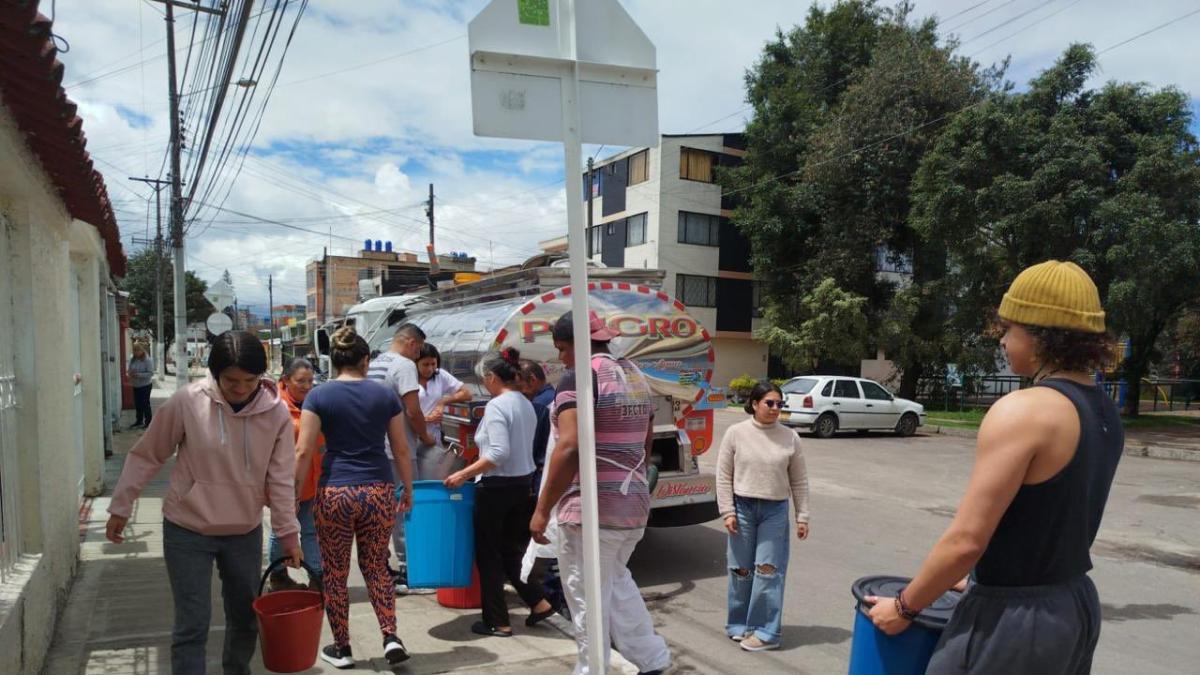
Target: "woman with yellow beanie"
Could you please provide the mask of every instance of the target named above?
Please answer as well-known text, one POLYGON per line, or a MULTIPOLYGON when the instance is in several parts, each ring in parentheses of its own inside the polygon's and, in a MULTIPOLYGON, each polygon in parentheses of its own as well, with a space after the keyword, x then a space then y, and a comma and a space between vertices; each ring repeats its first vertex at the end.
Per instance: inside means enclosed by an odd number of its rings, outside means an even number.
POLYGON ((1095 383, 1094 374, 1112 354, 1097 288, 1085 271, 1071 262, 1048 261, 1023 270, 1003 297, 999 312, 1004 334, 1001 343, 1013 372, 1032 379, 1035 386, 1004 396, 987 413, 979 430, 975 464, 957 513, 911 583, 894 598, 868 597, 873 623, 889 635, 904 631, 917 614, 970 573, 972 580, 944 632, 926 672, 935 675, 959 673, 1088 674, 1100 632, 1100 606, 1096 590, 1086 573, 1092 568, 1089 551, 1097 532, 1125 439, 1117 407, 1095 383))

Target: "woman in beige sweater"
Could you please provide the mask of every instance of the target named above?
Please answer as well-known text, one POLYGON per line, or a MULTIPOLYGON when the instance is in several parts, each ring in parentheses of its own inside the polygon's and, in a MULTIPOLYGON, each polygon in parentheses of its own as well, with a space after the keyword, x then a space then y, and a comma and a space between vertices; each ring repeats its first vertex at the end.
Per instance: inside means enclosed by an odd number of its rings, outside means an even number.
POLYGON ((754 417, 731 427, 725 434, 719 453, 717 479, 718 506, 728 533, 728 565, 730 569, 726 633, 746 651, 763 651, 778 648, 781 636, 784 587, 790 544, 789 496, 795 505, 796 536, 802 540, 808 537, 808 480, 799 438, 794 431, 777 423, 784 399, 778 386, 761 381, 752 391, 745 410, 754 417))

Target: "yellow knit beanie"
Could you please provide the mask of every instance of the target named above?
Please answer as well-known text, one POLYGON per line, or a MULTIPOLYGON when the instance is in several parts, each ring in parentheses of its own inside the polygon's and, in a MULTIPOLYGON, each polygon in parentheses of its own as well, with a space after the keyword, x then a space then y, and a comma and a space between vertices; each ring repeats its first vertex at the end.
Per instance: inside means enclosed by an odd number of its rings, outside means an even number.
POLYGON ((1091 333, 1105 333, 1105 313, 1101 305, 1097 287, 1088 274, 1075 263, 1050 260, 1027 268, 1019 274, 1003 297, 999 310, 1000 319, 1025 325, 1072 330, 1091 333))

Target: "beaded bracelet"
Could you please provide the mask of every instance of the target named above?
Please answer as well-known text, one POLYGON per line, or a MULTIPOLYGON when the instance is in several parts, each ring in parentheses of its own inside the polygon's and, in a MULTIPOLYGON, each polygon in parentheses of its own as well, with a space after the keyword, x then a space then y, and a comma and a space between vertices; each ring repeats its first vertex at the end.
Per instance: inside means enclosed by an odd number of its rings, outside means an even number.
POLYGON ((902 589, 897 594, 895 600, 897 612, 904 618, 907 620, 912 621, 916 619, 919 613, 918 611, 913 611, 908 607, 903 598, 903 591, 906 589, 902 589))

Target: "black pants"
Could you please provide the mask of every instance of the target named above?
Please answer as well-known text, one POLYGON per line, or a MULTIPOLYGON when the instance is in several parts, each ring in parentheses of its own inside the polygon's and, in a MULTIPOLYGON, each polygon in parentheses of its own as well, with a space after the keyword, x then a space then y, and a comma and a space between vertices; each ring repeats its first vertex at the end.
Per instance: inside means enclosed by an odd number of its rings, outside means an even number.
POLYGON ((151 421, 152 416, 151 401, 151 394, 153 385, 147 385, 143 387, 133 387, 133 391, 136 413, 136 418, 135 425, 144 425, 148 427, 151 421))
POLYGON ((520 578, 521 564, 530 539, 529 523, 533 513, 534 503, 530 488, 529 478, 525 477, 518 482, 505 479, 483 479, 475 496, 474 523, 477 567, 480 575, 483 622, 491 628, 511 626, 504 590, 505 579, 511 583, 527 606, 532 608, 545 599, 540 585, 523 583, 520 578))

